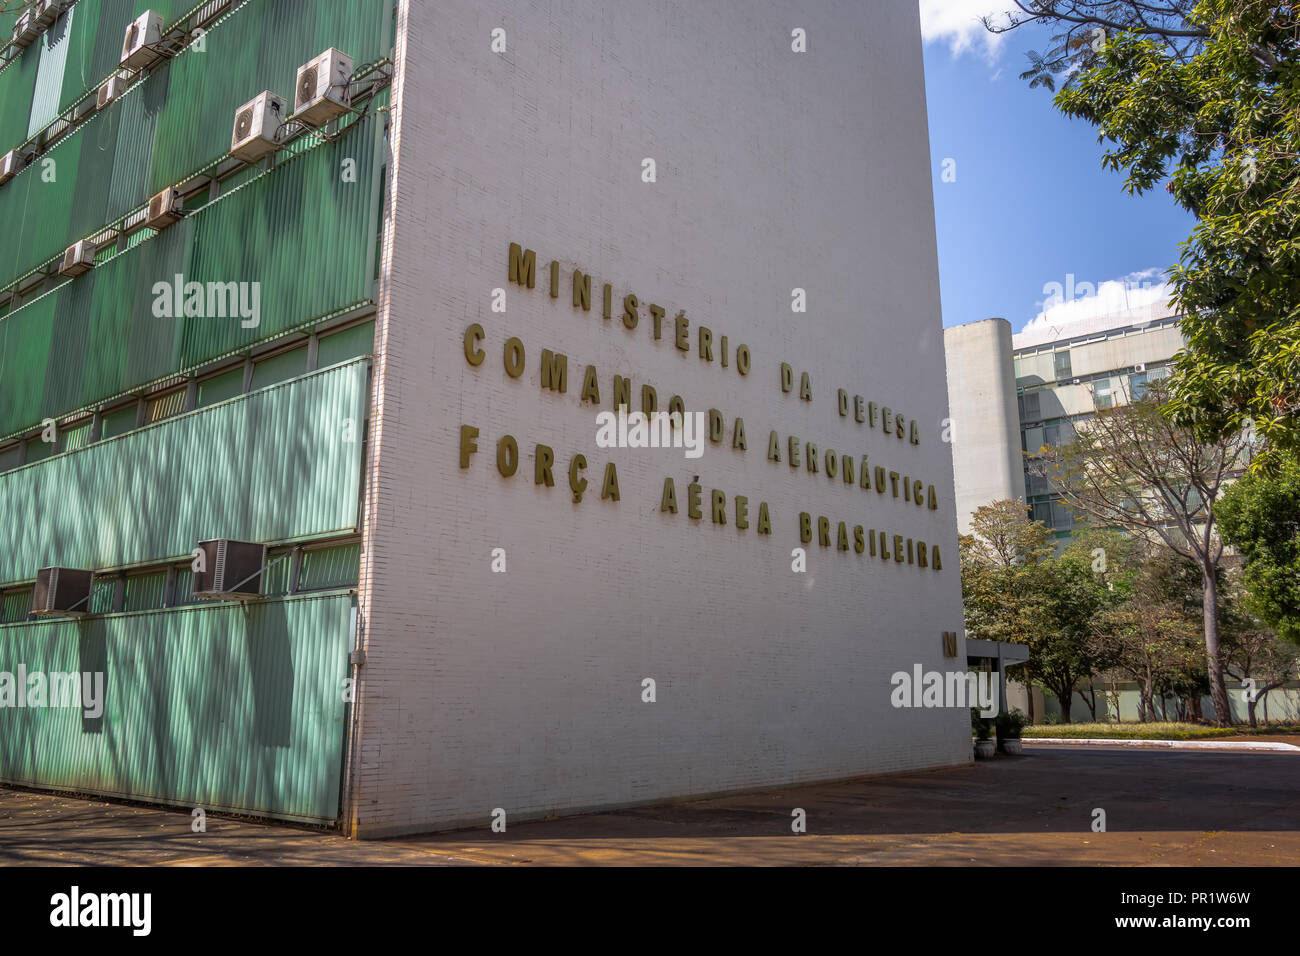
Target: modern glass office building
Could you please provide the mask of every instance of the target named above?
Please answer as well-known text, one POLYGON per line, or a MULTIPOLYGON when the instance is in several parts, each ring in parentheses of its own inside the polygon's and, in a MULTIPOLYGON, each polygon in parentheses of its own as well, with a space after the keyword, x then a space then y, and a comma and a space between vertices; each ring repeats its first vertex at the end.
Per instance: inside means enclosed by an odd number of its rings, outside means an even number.
POLYGON ((954 419, 955 490, 959 520, 966 531, 973 509, 999 499, 1018 498, 1026 501, 1033 520, 1040 520, 1053 530, 1062 548, 1071 535, 1076 520, 1047 479, 1036 473, 1032 463, 1044 447, 1069 442, 1078 427, 1097 413, 1143 396, 1149 383, 1167 377, 1183 342, 1177 314, 1165 302, 1054 325, 1039 324, 1012 335, 1010 324, 999 317, 945 329, 950 401, 954 419))

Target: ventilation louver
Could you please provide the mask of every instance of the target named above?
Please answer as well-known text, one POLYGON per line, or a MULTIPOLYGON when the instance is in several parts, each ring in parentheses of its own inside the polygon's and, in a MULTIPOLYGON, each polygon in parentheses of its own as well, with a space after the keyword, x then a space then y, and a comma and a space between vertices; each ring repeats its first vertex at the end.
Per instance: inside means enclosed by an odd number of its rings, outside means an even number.
POLYGON ((96 104, 96 110, 102 110, 124 93, 128 85, 128 79, 116 74, 107 79, 98 89, 96 104))
POLYGON ((93 577, 93 573, 88 570, 53 567, 39 569, 32 594, 30 614, 46 616, 83 617, 88 615, 93 577))
POLYGON ((353 63, 352 58, 334 48, 330 48, 299 68, 297 76, 294 113, 293 118, 313 127, 318 127, 349 111, 351 102, 350 91, 353 63))
POLYGON ((35 21, 42 28, 46 28, 55 22, 66 6, 66 0, 40 0, 35 9, 35 21))
POLYGON ((12 42, 20 48, 24 48, 31 45, 41 33, 40 28, 36 21, 34 9, 29 9, 19 17, 15 23, 12 35, 12 42))
POLYGON ((198 549, 202 554, 201 568, 195 571, 193 577, 193 593, 195 597, 234 600, 254 599, 261 596, 262 573, 265 565, 266 549, 262 544, 222 539, 199 542, 198 549))
POLYGON ((0 185, 4 184, 15 177, 27 164, 29 157, 22 151, 15 149, 4 154, 0 159, 0 185))
POLYGON ((68 247, 64 255, 58 273, 63 276, 74 277, 79 276, 91 270, 94 264, 95 246, 87 240, 82 240, 68 247))
POLYGON ((160 15, 150 10, 143 13, 126 28, 120 61, 122 67, 133 70, 140 70, 157 60, 162 55, 157 48, 162 36, 162 20, 160 15))
POLYGON ((287 111, 285 101, 270 91, 263 91, 257 97, 240 107, 236 112, 230 152, 230 156, 248 163, 255 163, 278 149, 283 140, 284 132, 283 126, 287 111))
POLYGON ((156 230, 161 230, 183 218, 183 206, 181 198, 174 187, 168 187, 153 197, 150 201, 145 225, 156 230))

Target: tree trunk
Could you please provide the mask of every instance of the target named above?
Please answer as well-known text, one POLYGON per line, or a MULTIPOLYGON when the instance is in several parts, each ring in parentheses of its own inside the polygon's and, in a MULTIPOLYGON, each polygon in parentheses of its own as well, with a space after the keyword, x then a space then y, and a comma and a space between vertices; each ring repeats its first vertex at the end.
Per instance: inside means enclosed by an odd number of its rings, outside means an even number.
POLYGON ((1220 653, 1217 584, 1213 567, 1203 564, 1203 616, 1209 680, 1212 700, 1216 716, 1216 724, 1224 727, 1232 725, 1232 715, 1224 678, 1224 667, 1220 653))
POLYGON ((1091 719, 1093 723, 1097 723, 1096 696, 1096 690, 1090 679, 1090 695, 1085 695, 1082 690, 1078 691, 1079 695, 1084 701, 1089 708, 1091 719))
POLYGON ((1067 689, 1057 688, 1054 692, 1060 706, 1061 714, 1061 723, 1066 724, 1072 723, 1071 717, 1072 689, 1067 689))
POLYGON ((1251 728, 1257 728, 1256 715, 1256 702, 1252 694, 1247 697, 1248 720, 1251 728))

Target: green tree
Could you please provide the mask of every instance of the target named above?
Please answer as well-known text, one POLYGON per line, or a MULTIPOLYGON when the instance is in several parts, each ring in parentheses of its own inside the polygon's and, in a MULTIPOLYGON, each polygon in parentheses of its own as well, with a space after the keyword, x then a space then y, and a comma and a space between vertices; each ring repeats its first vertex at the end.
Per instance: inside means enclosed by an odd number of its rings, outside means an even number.
POLYGON ((1140 194, 1161 186, 1198 220, 1170 277, 1188 345, 1177 364, 1171 412, 1183 423, 1212 436, 1247 415, 1274 447, 1300 446, 1300 155, 1300 7, 1289 0, 1020 0, 1013 15, 984 21, 995 33, 1039 23, 1060 29, 1046 53, 1033 55, 1025 78, 1054 90, 1056 76, 1069 76, 1054 98, 1060 111, 1093 124, 1107 145, 1102 165, 1124 174, 1127 191, 1140 194))
MULTIPOLYGON (((1132 578, 1130 590, 1122 600, 1098 613, 1088 643, 1092 652, 1105 660, 1110 671, 1139 685, 1139 719, 1145 722, 1156 719, 1155 698, 1169 692, 1186 692, 1198 668, 1204 668, 1197 609, 1187 597, 1188 569, 1194 581, 1199 572, 1194 564, 1163 547, 1152 547, 1132 578)), ((1223 709, 1216 709, 1216 715, 1228 714, 1226 699, 1223 709)))
MULTIPOLYGON (((1092 609, 1093 622, 1104 611, 1119 605, 1131 594, 1133 578, 1143 561, 1142 542, 1127 534, 1113 529, 1084 526, 1075 530, 1061 557, 1089 567, 1097 588, 1095 605, 1092 609)), ((1076 688, 1078 694, 1088 707, 1093 720, 1098 720, 1096 683, 1090 679, 1087 693, 1081 688, 1076 688)), ((1092 667, 1091 677, 1110 668, 1111 662, 1094 647, 1089 645, 1092 667)))
POLYGON ((1284 640, 1300 644, 1300 463, 1292 458, 1275 462, 1273 467, 1248 474, 1226 489, 1217 509, 1224 539, 1242 553, 1244 560, 1244 584, 1250 594, 1252 609, 1284 640))
POLYGON ((1300 650, 1293 644, 1278 640, 1276 633, 1252 611, 1253 601, 1247 599, 1239 613, 1233 615, 1235 620, 1226 642, 1226 664, 1229 675, 1243 683, 1242 693, 1247 707, 1247 715, 1250 726, 1257 727, 1257 707, 1263 702, 1267 713, 1267 696, 1271 691, 1282 687, 1295 677, 1300 667, 1300 650))
POLYGON ((1049 446, 1032 467, 1052 482, 1074 514, 1088 515, 1096 525, 1123 530, 1153 546, 1159 544, 1194 562, 1201 575, 1201 600, 1204 641, 1211 696, 1219 723, 1231 722, 1220 647, 1218 582, 1224 547, 1217 528, 1217 502, 1226 483, 1248 460, 1253 436, 1245 432, 1228 432, 1213 440, 1204 440, 1198 432, 1175 425, 1165 413, 1165 392, 1154 386, 1144 398, 1114 409, 1102 410, 1078 429, 1072 441, 1060 446, 1049 446))
MULTIPOLYGON (((1079 684, 1093 675, 1105 662, 1088 643, 1094 618, 1106 604, 1105 590, 1099 583, 1089 565, 1073 558, 1064 557, 1042 562, 1033 569, 1033 584, 1038 597, 1035 627, 1023 635, 1021 641, 1029 646, 1030 658, 1021 668, 1025 677, 1047 688, 1058 699, 1062 723, 1069 723, 1072 698, 1079 684)), ((1096 717, 1095 698, 1091 700, 1079 692, 1096 717)))
MULTIPOLYGON (((1024 502, 1010 498, 975 509, 971 534, 961 537, 960 548, 965 618, 968 632, 975 638, 1028 645, 1030 656, 1020 672, 1027 681, 1040 684, 1058 698, 1064 723, 1070 720, 1071 699, 1078 684, 1089 677, 1099 662, 1086 643, 1094 614, 1106 603, 1105 560, 1101 562, 1102 574, 1093 573, 1098 559, 1089 551, 1056 558, 1051 530, 1040 521, 1029 521, 1024 502)), ((1113 545, 1118 556, 1123 546, 1113 545)))
POLYGON ((975 639, 1025 643, 1025 635, 1041 627, 1044 609, 1037 571, 1038 565, 1052 555, 1051 531, 1041 522, 1030 522, 1023 502, 1011 498, 979 507, 973 513, 971 533, 960 538, 959 549, 966 631, 975 639))

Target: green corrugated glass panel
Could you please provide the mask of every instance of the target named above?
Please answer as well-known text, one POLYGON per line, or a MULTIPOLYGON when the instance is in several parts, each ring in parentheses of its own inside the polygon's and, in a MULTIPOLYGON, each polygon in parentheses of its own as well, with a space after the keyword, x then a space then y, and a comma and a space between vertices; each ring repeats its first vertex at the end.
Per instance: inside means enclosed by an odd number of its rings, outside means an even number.
POLYGON ((101 438, 106 439, 118 436, 135 429, 138 418, 138 410, 135 403, 131 403, 104 414, 102 418, 101 431, 101 438))
POLYGON ((19 466, 21 455, 22 443, 15 443, 0 450, 0 472, 8 471, 19 466))
POLYGON ((41 52, 26 136, 31 137, 59 116, 62 85, 72 29, 78 11, 75 5, 45 30, 36 43, 41 52))
POLYGON ((6 225, 0 233, 0 282, 6 282, 26 273, 63 252, 73 242, 100 229, 105 223, 108 186, 113 164, 104 157, 112 157, 117 143, 118 111, 110 108, 87 122, 84 127, 64 138, 0 189, 0 221, 6 225))
POLYGON ((87 715, 81 707, 0 707, 0 777, 12 783, 320 823, 333 822, 338 813, 345 707, 340 689, 347 673, 351 636, 351 598, 347 594, 241 604, 204 605, 175 610, 115 615, 82 622, 40 622, 0 626, 0 662, 50 674, 103 673, 103 714, 87 715))
POLYGON ((344 421, 362 422, 365 414, 368 362, 361 360, 169 420, 0 476, 0 515, 25 517, 0 524, 0 582, 29 580, 38 568, 53 565, 94 568, 127 566, 182 558, 200 541, 222 537, 252 541, 273 541, 345 533, 357 527, 362 442, 345 440, 344 421))
POLYGON ((148 401, 145 420, 146 424, 152 424, 177 415, 184 411, 186 396, 186 389, 180 389, 152 398, 148 401))
POLYGON ((240 366, 230 371, 199 382, 198 391, 197 407, 206 407, 234 397, 242 393, 243 387, 244 369, 240 366))
POLYGON ((373 114, 336 142, 318 148, 263 177, 246 184, 194 217, 203 219, 204 229, 194 242, 187 273, 204 281, 244 281, 260 283, 260 325, 245 329, 240 322, 186 321, 181 359, 187 365, 234 350, 370 298, 369 250, 375 241, 367 226, 371 205, 376 136, 383 122, 373 114), (356 159, 357 182, 344 182, 339 174, 343 158, 356 159))
POLYGON ((31 588, 5 592, 0 598, 0 623, 12 623, 26 621, 30 611, 32 592, 31 588))
POLYGON ((42 419, 114 397, 131 387, 194 366, 370 299, 371 179, 382 118, 371 115, 334 142, 323 145, 232 192, 161 233, 0 319, 0 435, 37 423, 42 419), (200 317, 177 319, 155 314, 154 284, 177 276, 202 284, 242 282, 250 293, 257 282, 259 312, 257 325, 245 328, 240 320, 200 317), (343 157, 357 160, 357 182, 343 182, 339 173, 343 157))
MULTIPOLYGON (((38 175, 47 167, 30 170, 0 190, 0 221, 12 225, 0 235, 0 283, 16 278, 147 201, 153 194, 226 155, 235 110, 265 88, 280 89, 293 80, 298 66, 331 45, 342 47, 361 65, 384 55, 384 18, 380 14, 390 0, 332 0, 328 3, 305 3, 300 0, 251 0, 207 30, 204 53, 191 48, 154 71, 140 84, 65 137, 46 156, 56 161, 52 183, 38 175)), ((85 31, 102 19, 113 41, 94 54, 112 57, 102 69, 91 67, 94 87, 109 74, 120 52, 122 32, 136 10, 134 0, 81 0, 59 47, 69 59, 59 72, 75 76, 80 90, 85 31)), ((58 113, 45 75, 36 110, 30 108, 37 77, 34 66, 21 117, 22 134, 11 137, 13 146, 25 139, 28 119, 39 129, 58 113)), ((185 14, 198 4, 182 0, 163 10, 157 0, 147 6, 167 16, 185 14)), ((0 99, 0 131, 15 106, 0 99)), ((65 84, 59 110, 76 100, 65 84)), ((53 64, 55 54, 46 53, 46 62, 53 64)))
MULTIPOLYGON (((51 292, 0 318, 0 434, 9 433, 25 426, 35 426, 45 415, 61 413, 52 411, 42 411, 42 397, 46 391, 46 375, 53 353, 52 341, 54 313, 59 297, 51 292)), ((64 405, 65 410, 76 406, 64 405)))
POLYGON ((190 103, 188 110, 166 109, 159 118, 149 191, 156 192, 225 154, 228 149, 236 109, 267 88, 290 96, 298 67, 332 45, 346 52, 358 67, 388 54, 384 46, 389 0, 331 0, 325 3, 305 3, 300 0, 257 0, 237 9, 205 36, 205 52, 188 49, 158 71, 170 76, 151 77, 145 85, 166 81, 168 101, 190 103))
POLYGON ((352 358, 373 354, 374 322, 371 321, 340 332, 322 336, 318 343, 317 367, 322 368, 342 362, 352 358))
POLYGON ((92 430, 93 422, 88 420, 80 424, 63 430, 60 435, 60 451, 72 451, 83 447, 88 444, 92 430))
POLYGON ((268 552, 267 558, 266 569, 262 577, 262 594, 269 596, 285 595, 289 590, 289 573, 291 565, 292 553, 291 549, 268 552))
POLYGON ((359 575, 360 543, 352 543, 333 547, 312 549, 303 551, 298 586, 300 591, 348 587, 356 587, 359 575))
POLYGON ((50 457, 54 454, 54 444, 37 437, 27 441, 26 446, 26 463, 31 463, 43 460, 50 457))
POLYGON ((189 564, 178 568, 174 594, 172 601, 172 606, 183 606, 201 604, 215 603, 215 599, 203 598, 196 598, 193 593, 193 570, 189 564))
POLYGON ((255 362, 252 380, 252 388, 259 388, 278 383, 303 374, 306 369, 307 349, 305 346, 255 362))
POLYGON ((118 65, 125 31, 128 25, 138 14, 150 9, 161 14, 165 27, 197 6, 196 0, 78 0, 69 38, 69 48, 61 86, 60 111, 71 105, 87 91, 98 87, 118 65))
POLYGON ((32 43, 0 73, 0 153, 6 152, 25 141, 41 53, 40 44, 32 43))
POLYGON ((163 607, 165 595, 167 572, 163 571, 129 575, 126 579, 124 610, 130 612, 155 609, 163 607))
MULTIPOLYGON (((68 33, 68 52, 62 79, 59 102, 60 110, 70 106, 91 86, 97 86, 106 76, 92 73, 92 62, 95 50, 99 43, 98 28, 102 2, 98 0, 78 0, 68 33)), ((120 38, 115 51, 120 55, 120 38)))
POLYGON ((113 612, 118 583, 116 577, 110 578, 97 578, 93 580, 90 599, 88 603, 88 611, 92 614, 105 614, 113 612))

